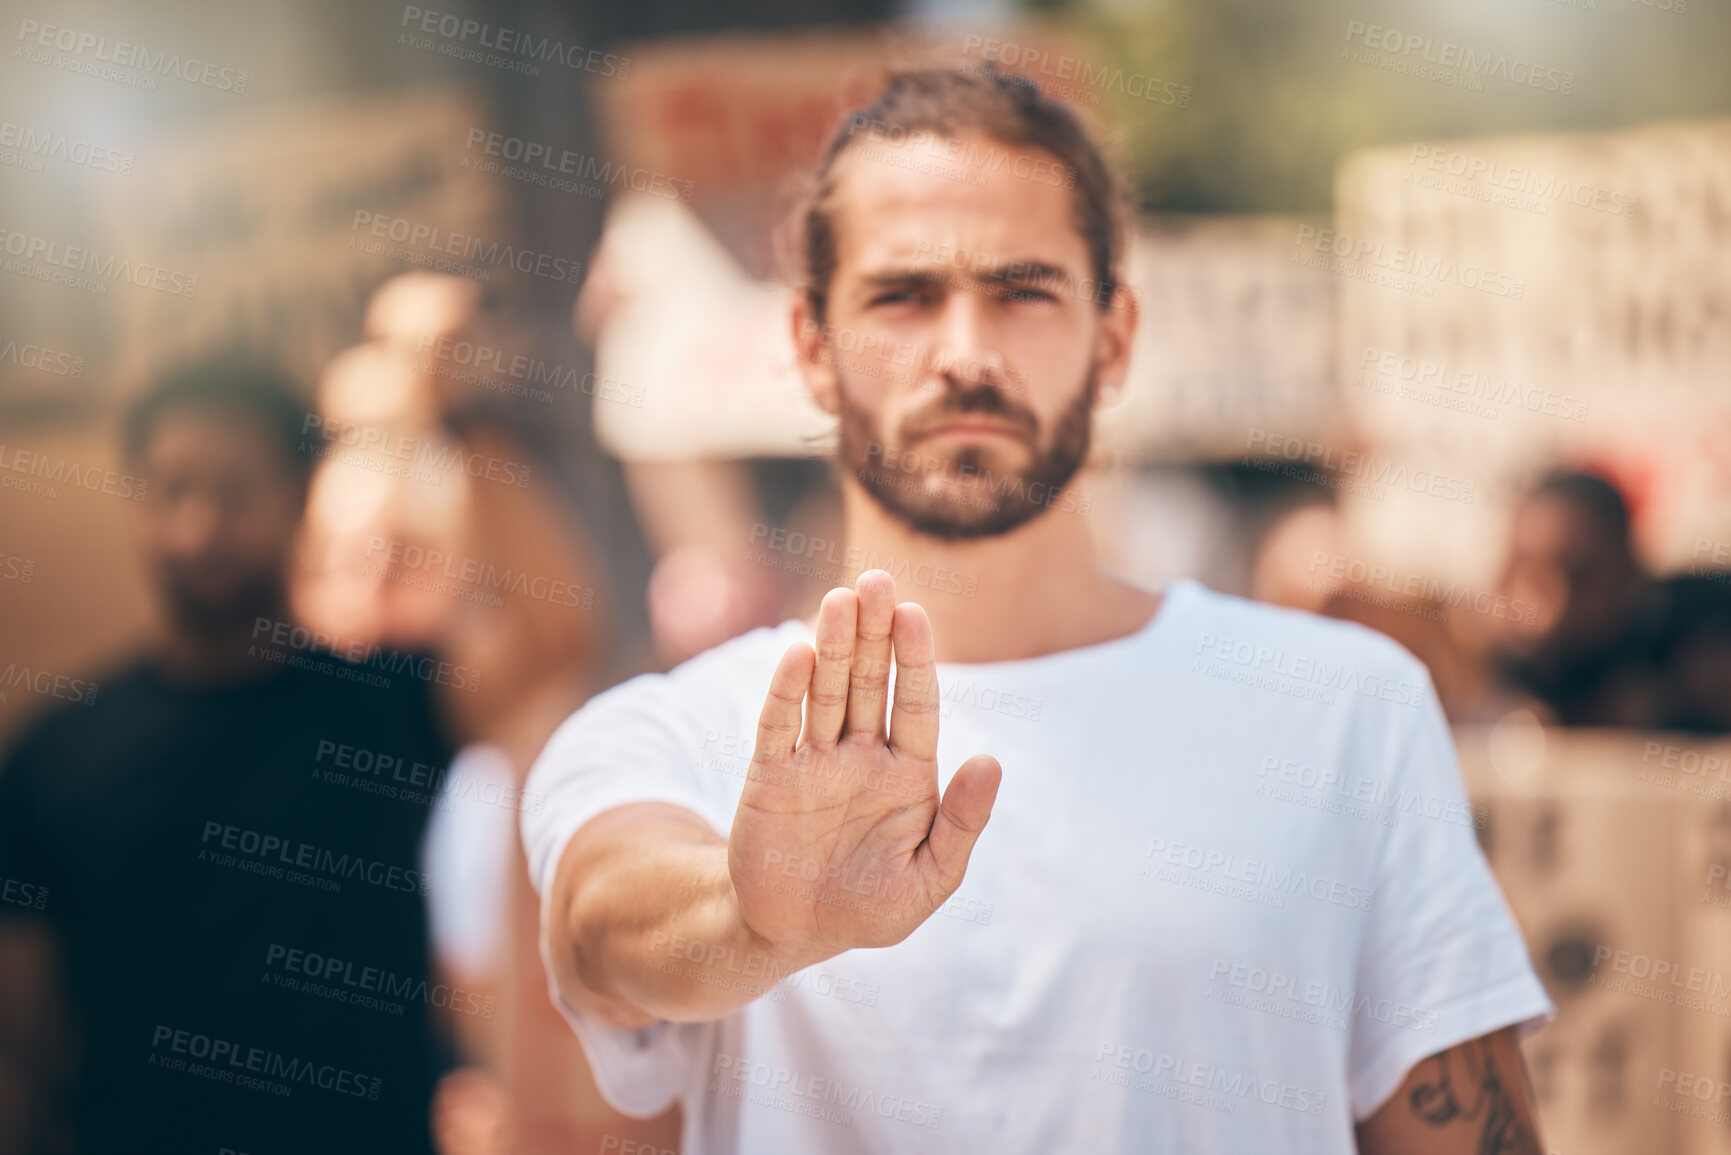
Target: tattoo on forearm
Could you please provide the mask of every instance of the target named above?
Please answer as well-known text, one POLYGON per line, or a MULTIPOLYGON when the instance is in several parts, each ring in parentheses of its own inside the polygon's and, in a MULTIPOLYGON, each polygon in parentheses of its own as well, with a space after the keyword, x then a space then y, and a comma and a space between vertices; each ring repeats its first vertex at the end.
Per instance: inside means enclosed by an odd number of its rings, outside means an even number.
MULTIPOLYGON (((1478 1155, 1542 1155, 1534 1132, 1519 1110, 1510 1085, 1496 1062, 1489 1042, 1480 1038, 1424 1061, 1422 1081, 1411 1090, 1408 1101, 1412 1112, 1430 1126, 1440 1128, 1460 1122, 1479 1127, 1478 1155)), ((1525 1083, 1525 1071, 1520 1069, 1514 1076, 1525 1083)))

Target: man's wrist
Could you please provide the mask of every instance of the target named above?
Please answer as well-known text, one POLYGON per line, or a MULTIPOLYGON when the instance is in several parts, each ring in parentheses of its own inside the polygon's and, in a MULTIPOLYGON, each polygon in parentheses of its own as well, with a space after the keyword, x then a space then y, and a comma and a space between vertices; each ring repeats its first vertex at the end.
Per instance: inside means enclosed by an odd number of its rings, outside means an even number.
POLYGON ((745 917, 742 904, 729 876, 726 896, 730 911, 729 918, 736 931, 740 954, 755 965, 762 966, 765 974, 775 976, 764 986, 765 991, 781 979, 825 960, 840 952, 812 941, 775 940, 758 932, 745 917))

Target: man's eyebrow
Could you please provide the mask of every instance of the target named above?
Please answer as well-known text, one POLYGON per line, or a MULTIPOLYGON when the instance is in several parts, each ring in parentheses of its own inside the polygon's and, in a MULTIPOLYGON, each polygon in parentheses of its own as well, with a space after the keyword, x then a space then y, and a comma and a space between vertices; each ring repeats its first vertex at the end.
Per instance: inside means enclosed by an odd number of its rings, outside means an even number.
POLYGON ((950 274, 946 270, 927 268, 909 268, 905 269, 891 269, 865 275, 861 279, 861 283, 869 289, 893 286, 902 286, 916 284, 937 284, 946 281, 950 274))
POLYGON ((889 269, 864 275, 860 282, 868 289, 896 286, 943 284, 974 280, 990 286, 1017 285, 1048 281, 1062 281, 1070 275, 1062 268, 1039 261, 1017 260, 981 269, 957 268, 948 266, 889 269))
POLYGON ((1064 279, 1068 274, 1061 268, 1038 261, 1015 261, 978 274, 981 280, 996 284, 1017 284, 1064 279))

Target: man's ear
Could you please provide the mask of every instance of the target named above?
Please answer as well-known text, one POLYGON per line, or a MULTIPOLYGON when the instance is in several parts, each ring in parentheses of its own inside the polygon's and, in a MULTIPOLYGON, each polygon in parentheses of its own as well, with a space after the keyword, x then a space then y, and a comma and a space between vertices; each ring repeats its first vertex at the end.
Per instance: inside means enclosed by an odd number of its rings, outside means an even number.
POLYGON ((827 413, 833 415, 839 413, 838 384, 833 359, 833 350, 824 338, 823 325, 816 319, 807 296, 802 292, 795 292, 789 314, 798 368, 815 403, 827 413))
POLYGON ((1096 362, 1098 369, 1099 393, 1097 403, 1099 407, 1108 408, 1121 402, 1127 382, 1131 351, 1139 320, 1139 299, 1130 286, 1121 282, 1116 288, 1108 306, 1101 314, 1101 324, 1096 344, 1096 362))

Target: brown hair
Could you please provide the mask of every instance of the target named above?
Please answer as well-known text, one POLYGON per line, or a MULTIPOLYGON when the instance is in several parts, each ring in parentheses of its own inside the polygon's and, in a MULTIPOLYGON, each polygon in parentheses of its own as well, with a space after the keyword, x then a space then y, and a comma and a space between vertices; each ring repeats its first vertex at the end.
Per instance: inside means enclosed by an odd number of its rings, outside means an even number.
POLYGON ((804 291, 815 320, 823 321, 836 264, 836 236, 830 213, 836 160, 859 136, 886 136, 892 142, 923 132, 952 138, 972 130, 1008 146, 1044 150, 1064 164, 1074 191, 1074 224, 1089 250, 1096 291, 1088 294, 1105 310, 1117 286, 1126 225, 1119 184, 1099 147, 1071 109, 1042 93, 1032 80, 1017 74, 1000 72, 990 61, 977 70, 938 68, 893 72, 877 100, 849 114, 827 144, 801 212, 800 249, 804 264, 804 291))

